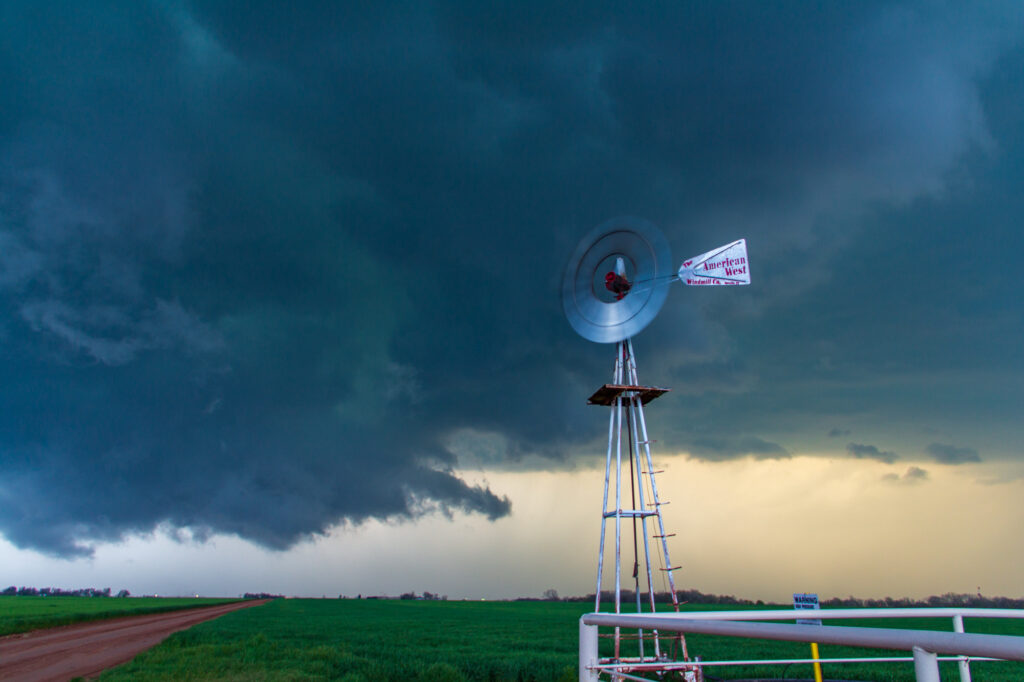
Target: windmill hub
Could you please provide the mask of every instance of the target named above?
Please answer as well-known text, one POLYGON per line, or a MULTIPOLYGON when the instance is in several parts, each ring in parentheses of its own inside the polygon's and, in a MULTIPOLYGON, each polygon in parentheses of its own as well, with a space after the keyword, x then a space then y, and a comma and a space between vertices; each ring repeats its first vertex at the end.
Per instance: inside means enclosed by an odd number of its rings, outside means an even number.
MULTIPOLYGON (((627 271, 626 260, 623 256, 616 254, 604 260, 608 261, 614 259, 609 270, 604 274, 604 286, 607 292, 614 294, 614 301, 622 300, 632 287, 635 274, 635 266, 629 269, 634 272, 627 271)), ((603 261, 595 271, 599 273, 605 265, 603 261)), ((603 294, 598 297, 605 301, 607 294, 603 294)), ((611 302, 609 299, 604 302, 611 302)))
POLYGON ((609 271, 605 276, 605 288, 615 294, 615 300, 622 300, 632 287, 632 284, 625 275, 614 271, 609 271))

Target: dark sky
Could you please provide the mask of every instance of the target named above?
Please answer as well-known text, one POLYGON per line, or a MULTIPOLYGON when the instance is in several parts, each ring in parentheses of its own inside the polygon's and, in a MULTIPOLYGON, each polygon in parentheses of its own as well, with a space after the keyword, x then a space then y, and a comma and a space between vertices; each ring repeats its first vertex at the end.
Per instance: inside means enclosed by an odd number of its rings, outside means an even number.
POLYGON ((824 6, 747 2, 685 3, 374 3, 366 10, 335 2, 181 2, 0 2, 0 533, 13 544, 59 556, 89 555, 94 544, 165 526, 231 534, 280 550, 340 523, 462 510, 497 518, 513 511, 502 491, 463 482, 458 468, 562 468, 602 454, 603 415, 584 406, 586 395, 611 376, 613 349, 577 338, 562 316, 559 292, 563 266, 579 238, 614 215, 640 215, 664 230, 677 261, 740 237, 748 238, 754 285, 723 290, 674 288, 659 318, 635 340, 642 379, 675 389, 653 418, 665 448, 710 460, 804 454, 950 465, 1022 458, 1021 217, 1024 213, 1024 7, 1018 3, 846 3, 824 6))

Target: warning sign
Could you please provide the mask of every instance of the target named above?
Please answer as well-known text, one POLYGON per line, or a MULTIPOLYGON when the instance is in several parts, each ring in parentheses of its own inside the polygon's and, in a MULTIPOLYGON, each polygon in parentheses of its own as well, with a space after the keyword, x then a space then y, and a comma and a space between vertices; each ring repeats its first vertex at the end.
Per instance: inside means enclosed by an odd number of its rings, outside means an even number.
MULTIPOLYGON (((793 605, 795 610, 817 610, 820 608, 818 594, 814 593, 793 593, 793 605)), ((821 619, 797 619, 795 624, 814 625, 822 625, 821 619)))

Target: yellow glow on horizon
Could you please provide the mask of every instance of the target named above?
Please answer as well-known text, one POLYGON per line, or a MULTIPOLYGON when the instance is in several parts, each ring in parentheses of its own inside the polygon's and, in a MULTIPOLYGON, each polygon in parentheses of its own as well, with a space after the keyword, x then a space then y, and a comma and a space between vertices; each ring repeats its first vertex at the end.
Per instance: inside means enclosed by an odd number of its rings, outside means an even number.
MULTIPOLYGON (((1024 596, 1024 552, 1017 536, 1024 514, 1020 501, 1024 483, 1018 480, 996 485, 981 482, 997 473, 994 466, 977 465, 956 467, 906 462, 891 465, 873 461, 802 456, 788 459, 709 462, 680 457, 662 458, 659 492, 671 504, 663 508, 668 533, 677 533, 670 546, 673 563, 684 567, 676 576, 677 587, 754 598, 785 600, 793 591, 815 591, 827 596, 920 597, 947 592, 982 592, 991 595, 1024 596)), ((487 473, 492 489, 513 499, 513 517, 496 523, 490 533, 534 556, 562 555, 561 573, 571 568, 582 574, 572 581, 577 592, 594 588, 586 583, 595 577, 603 471, 586 470, 573 472, 487 473)), ((609 523, 608 545, 614 537, 609 523)))

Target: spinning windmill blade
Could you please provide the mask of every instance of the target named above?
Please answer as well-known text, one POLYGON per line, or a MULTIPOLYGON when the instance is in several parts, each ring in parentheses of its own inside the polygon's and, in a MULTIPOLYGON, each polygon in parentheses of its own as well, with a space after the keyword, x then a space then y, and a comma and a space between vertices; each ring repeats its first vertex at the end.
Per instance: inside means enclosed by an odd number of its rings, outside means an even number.
POLYGON ((652 223, 635 218, 615 218, 597 227, 581 240, 569 262, 563 278, 563 306, 570 324, 583 337, 599 343, 614 343, 633 336, 649 324, 659 312, 667 294, 667 288, 648 286, 634 290, 633 285, 639 282, 651 282, 673 276, 669 246, 662 234, 652 223))

